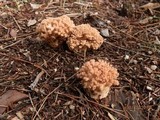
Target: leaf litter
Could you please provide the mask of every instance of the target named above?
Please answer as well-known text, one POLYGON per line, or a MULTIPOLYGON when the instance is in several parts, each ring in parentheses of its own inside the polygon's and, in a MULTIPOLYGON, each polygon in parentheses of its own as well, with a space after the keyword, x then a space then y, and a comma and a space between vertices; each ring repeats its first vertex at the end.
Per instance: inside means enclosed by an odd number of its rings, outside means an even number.
POLYGON ((23 89, 27 94, 30 93, 30 98, 26 97, 26 101, 19 100, 15 101, 12 100, 10 104, 5 104, 0 106, 1 110, 4 106, 3 115, 6 115, 8 119, 13 118, 19 119, 16 113, 21 113, 24 119, 78 119, 95 119, 99 120, 104 119, 129 119, 142 120, 151 119, 155 120, 160 118, 159 110, 160 96, 160 73, 159 38, 158 34, 159 26, 159 6, 156 0, 151 4, 146 0, 142 2, 141 0, 135 1, 130 0, 126 1, 122 0, 118 1, 108 1, 102 0, 100 1, 94 0, 94 4, 89 0, 85 2, 68 0, 64 1, 53 1, 47 2, 43 0, 31 0, 31 2, 17 2, 18 8, 17 8, 15 3, 11 1, 6 3, 5 2, 1 4, 0 17, 0 46, 4 49, 0 49, 0 92, 13 88, 23 89), (99 50, 95 51, 91 51, 87 52, 85 57, 82 55, 72 53, 65 45, 58 49, 54 49, 42 42, 37 40, 35 30, 37 24, 46 17, 57 17, 65 14, 70 16, 71 18, 77 25, 87 23, 101 31, 106 29, 105 37, 108 38, 99 50), (88 96, 86 92, 82 87, 79 80, 76 79, 75 74, 76 70, 80 68, 83 63, 92 58, 101 58, 106 59, 115 65, 120 73, 119 79, 121 86, 112 88, 110 94, 106 99, 99 101, 95 101, 88 96), (23 52, 20 51, 23 50, 29 51, 29 56, 23 52), (34 83, 34 90, 28 87, 34 83), (68 101, 72 101, 69 105, 65 105, 68 101), (9 30, 13 30, 12 36, 9 30), (40 75, 41 71, 42 72, 47 74, 40 75), (16 101, 19 105, 13 105, 16 101), (7 7, 3 7, 4 3, 7 7), (6 109, 6 108, 11 107, 10 109, 6 109))
POLYGON ((8 91, 1 95, 0 98, 0 115, 4 113, 7 108, 12 106, 12 104, 21 100, 28 97, 28 95, 20 92, 16 90, 8 90, 8 91))

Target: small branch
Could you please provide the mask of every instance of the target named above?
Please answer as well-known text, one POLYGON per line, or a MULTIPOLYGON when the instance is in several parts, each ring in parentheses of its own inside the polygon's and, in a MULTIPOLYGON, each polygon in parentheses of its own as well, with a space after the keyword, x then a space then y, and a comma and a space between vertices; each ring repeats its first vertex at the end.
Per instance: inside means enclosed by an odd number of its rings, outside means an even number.
POLYGON ((15 18, 12 16, 12 17, 19 29, 21 32, 22 29, 15 18))
POLYGON ((72 13, 68 14, 64 14, 67 15, 69 17, 75 17, 82 16, 82 14, 80 13, 72 13))
MULTIPOLYGON (((105 43, 106 43, 112 46, 121 50, 126 51, 133 53, 135 53, 137 56, 138 54, 146 57, 150 57, 149 58, 153 56, 151 56, 143 54, 138 51, 130 50, 119 46, 115 45, 110 42, 106 41, 108 42, 105 41, 105 43)), ((159 59, 159 58, 158 57, 158 59, 159 59)))
POLYGON ((92 6, 91 2, 84 3, 80 2, 74 2, 74 4, 75 4, 86 7, 92 7, 92 6))
POLYGON ((118 46, 115 45, 110 42, 107 41, 106 43, 110 45, 119 49, 133 53, 138 53, 135 51, 131 50, 118 46))
POLYGON ((0 25, 0 26, 7 30, 8 30, 8 28, 1 24, 0 25))
POLYGON ((160 105, 158 105, 157 109, 155 111, 154 116, 153 114, 154 119, 158 118, 158 114, 160 111, 160 105))
POLYGON ((22 39, 23 40, 19 40, 9 45, 4 47, 3 49, 5 49, 13 46, 21 42, 22 41, 24 40, 22 39))
MULTIPOLYGON (((37 33, 35 32, 30 32, 32 33, 25 34, 18 36, 15 37, 18 38, 22 38, 27 37, 31 35, 35 35, 37 33)), ((3 39, 5 38, 0 38, 0 42, 9 41, 9 40, 13 40, 13 38, 9 38, 3 39)))
POLYGON ((66 94, 58 92, 56 92, 57 94, 62 95, 75 100, 79 103, 85 106, 87 106, 82 103, 78 101, 80 100, 77 100, 77 98, 82 100, 86 101, 95 105, 98 105, 100 107, 113 112, 122 116, 126 118, 128 118, 123 114, 114 109, 108 107, 104 105, 98 103, 84 98, 77 96, 66 94))
POLYGON ((33 90, 42 76, 45 72, 42 70, 36 77, 36 79, 34 81, 29 87, 33 90))
POLYGON ((44 8, 43 13, 53 2, 53 0, 51 0, 46 4, 48 5, 44 8))
MULTIPOLYGON (((29 98, 34 110, 36 111, 36 113, 38 112, 37 111, 32 99, 31 95, 29 93, 29 98)), ((41 119, 40 115, 38 113, 37 116, 38 114, 39 119, 41 119)))

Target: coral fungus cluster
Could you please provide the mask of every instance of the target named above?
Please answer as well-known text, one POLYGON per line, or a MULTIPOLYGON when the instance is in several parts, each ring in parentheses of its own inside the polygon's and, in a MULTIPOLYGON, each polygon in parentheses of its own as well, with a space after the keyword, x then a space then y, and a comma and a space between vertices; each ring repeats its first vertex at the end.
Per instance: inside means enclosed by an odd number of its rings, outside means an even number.
POLYGON ((89 25, 90 24, 81 24, 83 25, 79 25, 75 27, 74 28, 71 32, 72 32, 71 36, 68 39, 67 43, 70 49, 77 52, 82 51, 86 51, 84 50, 91 49, 96 50, 100 47, 103 42, 103 38, 102 37, 99 33, 98 30, 97 30, 89 25))
POLYGON ((57 47, 63 43, 63 41, 64 41, 70 36, 71 30, 74 26, 75 26, 73 22, 68 16, 64 15, 56 18, 48 18, 43 20, 37 27, 37 32, 38 32, 41 39, 45 41, 53 47, 57 47))
POLYGON ((92 27, 88 24, 84 24, 76 26, 75 27, 74 23, 68 16, 64 15, 59 17, 53 18, 48 18, 43 20, 37 27, 37 31, 39 34, 40 38, 41 38, 48 43, 53 47, 57 47, 63 43, 65 41, 67 41, 67 44, 70 49, 71 50, 75 52, 80 52, 88 50, 86 49, 91 49, 95 50, 99 48, 102 44, 103 42, 103 38, 96 29, 92 27))
POLYGON ((119 85, 119 81, 117 81, 117 78, 119 75, 116 68, 115 68, 109 63, 103 60, 97 60, 91 59, 91 60, 85 63, 84 64, 80 69, 77 75, 78 78, 82 79, 82 83, 84 88, 88 91, 91 97, 95 99, 101 99, 107 97, 109 91, 111 86, 114 85, 119 85))
MULTIPOLYGON (((96 29, 92 27, 88 24, 83 24, 75 26, 74 22, 73 22, 68 16, 64 15, 56 18, 48 18, 43 20, 37 27, 37 33, 38 31, 40 37, 54 48, 59 46, 64 42, 66 42, 70 50, 74 51, 75 52, 84 52, 89 49, 96 50, 101 46, 103 42, 103 38, 96 29)), ((117 80, 118 75, 119 75, 116 68, 115 68, 109 63, 103 60, 97 60, 92 59, 84 64, 79 70, 79 71, 77 75, 78 78, 82 79, 82 83, 83 87, 87 90, 92 98, 97 99, 101 99, 106 97, 107 96, 111 86, 114 85, 118 85, 119 83, 117 80)))

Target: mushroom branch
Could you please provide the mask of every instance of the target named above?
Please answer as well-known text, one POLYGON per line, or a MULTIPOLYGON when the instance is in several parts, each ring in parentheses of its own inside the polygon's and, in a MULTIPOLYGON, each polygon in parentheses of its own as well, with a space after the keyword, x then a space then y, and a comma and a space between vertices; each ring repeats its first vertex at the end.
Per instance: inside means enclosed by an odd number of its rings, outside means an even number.
POLYGON ((64 15, 59 17, 53 18, 47 18, 43 20, 42 21, 37 27, 36 30, 39 34, 39 37, 50 45, 55 48, 60 46, 70 35, 71 31, 71 29, 75 26, 74 23, 68 16, 64 15))
POLYGON ((99 33, 99 31, 92 27, 88 24, 80 24, 82 25, 75 26, 73 30, 71 32, 71 36, 68 38, 67 43, 69 47, 72 51, 79 52, 86 51, 87 49, 91 49, 96 50, 102 45, 103 41, 104 41, 102 36, 99 33))
POLYGON ((98 30, 92 27, 88 24, 83 24, 75 26, 74 22, 67 16, 65 15, 62 16, 54 18, 49 18, 42 20, 42 22, 38 24, 36 30, 39 34, 39 37, 50 45, 55 48, 60 46, 63 42, 66 42, 70 50, 74 52, 85 52, 89 49, 93 50, 97 50, 102 44, 104 40, 102 36, 100 34, 98 30))
POLYGON ((81 82, 83 86, 88 92, 90 96, 94 99, 101 99, 107 97, 108 94, 111 86, 114 85, 119 85, 119 80, 118 82, 117 78, 119 75, 116 68, 114 68, 111 64, 106 61, 100 59, 96 61, 95 59, 90 59, 92 60, 88 61, 80 68, 78 73, 77 76, 79 78, 82 80, 81 82))

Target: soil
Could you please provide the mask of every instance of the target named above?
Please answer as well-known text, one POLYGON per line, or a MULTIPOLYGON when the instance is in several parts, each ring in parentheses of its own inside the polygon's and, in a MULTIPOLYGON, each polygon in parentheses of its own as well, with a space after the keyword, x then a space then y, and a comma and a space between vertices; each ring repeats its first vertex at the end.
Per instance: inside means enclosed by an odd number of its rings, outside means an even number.
POLYGON ((147 0, 114 0, 86 1, 78 0, 79 1, 68 0, 52 1, 38 0, 19 1, 15 2, 7 0, 3 1, 0 0, 0 96, 9 90, 17 90, 28 95, 27 98, 11 104, 1 116, 0 114, 0 119, 6 119, 11 120, 16 117, 18 112, 20 112, 24 120, 76 120, 156 120, 160 120, 160 36, 160 9, 159 0, 151 1, 159 7, 144 6, 151 2, 147 0), (65 44, 59 48, 55 49, 37 38, 36 28, 37 24, 47 17, 57 17, 66 14, 74 21, 76 25, 87 23, 93 27, 100 31, 106 29, 110 32, 105 36, 104 34, 104 44, 97 50, 93 50, 87 51, 86 55, 72 52, 65 44), (107 98, 97 101, 91 98, 81 84, 80 80, 76 78, 76 67, 80 68, 84 62, 93 58, 96 59, 103 59, 108 60, 111 64, 118 69, 120 85, 118 86, 113 86, 107 98), (35 80, 37 76, 39 80, 34 88, 29 87, 35 80))

